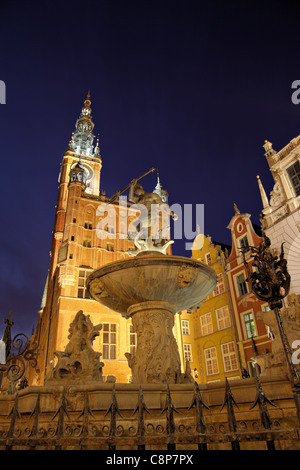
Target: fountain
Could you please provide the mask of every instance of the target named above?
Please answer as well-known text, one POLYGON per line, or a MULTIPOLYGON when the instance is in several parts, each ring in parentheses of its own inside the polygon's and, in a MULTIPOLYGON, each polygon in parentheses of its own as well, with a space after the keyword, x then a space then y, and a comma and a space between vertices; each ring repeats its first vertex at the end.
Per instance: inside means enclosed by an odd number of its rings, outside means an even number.
MULTIPOLYGON (((175 313, 190 308, 196 307, 216 287, 217 279, 215 271, 207 265, 193 259, 165 254, 167 245, 171 241, 164 241, 159 237, 159 243, 155 242, 156 237, 151 231, 151 214, 155 205, 163 204, 156 194, 144 192, 138 184, 139 205, 144 204, 145 209, 140 223, 141 231, 135 236, 136 254, 133 258, 110 263, 94 271, 87 279, 87 287, 92 298, 109 308, 119 313, 127 319, 131 318, 134 331, 137 335, 137 348, 134 356, 126 352, 128 364, 132 371, 133 383, 182 383, 193 380, 190 374, 182 374, 180 359, 177 343, 173 333, 174 319, 175 313), (141 239, 146 232, 145 240, 141 239)), ((171 213, 174 219, 175 214, 171 213)))

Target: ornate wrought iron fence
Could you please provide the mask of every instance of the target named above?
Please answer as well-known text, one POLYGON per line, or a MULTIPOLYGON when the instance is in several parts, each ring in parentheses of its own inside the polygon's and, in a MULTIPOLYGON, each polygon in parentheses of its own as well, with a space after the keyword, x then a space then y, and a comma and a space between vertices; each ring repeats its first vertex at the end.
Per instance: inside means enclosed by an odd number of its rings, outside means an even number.
POLYGON ((254 443, 260 442, 259 447, 271 450, 281 447, 282 441, 290 441, 284 448, 299 448, 299 431, 296 427, 287 429, 278 418, 271 420, 267 405, 275 406, 264 394, 259 378, 257 378, 257 394, 251 408, 258 406, 260 419, 238 420, 239 409, 226 379, 224 401, 221 410, 226 406, 227 413, 219 413, 218 420, 212 421, 209 408, 203 401, 198 384, 194 385, 194 393, 190 407, 177 410, 173 403, 169 386, 166 391, 166 403, 162 410, 149 411, 144 400, 142 386, 137 393, 137 407, 133 410, 120 410, 115 385, 113 385, 110 405, 106 411, 90 408, 89 391, 78 392, 84 394, 83 407, 79 413, 68 407, 67 393, 64 387, 61 393, 59 405, 56 411, 49 417, 49 410, 41 408, 40 392, 37 395, 35 405, 30 412, 22 413, 19 403, 19 392, 15 393, 14 403, 8 415, 0 421, 0 449, 18 449, 22 448, 35 449, 87 449, 112 450, 125 449, 140 450, 163 449, 171 451, 182 449, 206 450, 218 448, 225 445, 233 450, 246 449, 249 442, 254 443))
POLYGON ((25 374, 27 364, 34 369, 37 364, 37 344, 30 341, 27 335, 23 333, 19 333, 12 338, 11 329, 14 324, 12 320, 12 311, 10 311, 8 318, 4 320, 6 327, 3 334, 2 340, 5 345, 5 364, 0 364, 0 390, 1 388, 3 376, 5 375, 9 384, 8 389, 8 393, 13 394, 19 389, 25 388, 28 384, 25 374))

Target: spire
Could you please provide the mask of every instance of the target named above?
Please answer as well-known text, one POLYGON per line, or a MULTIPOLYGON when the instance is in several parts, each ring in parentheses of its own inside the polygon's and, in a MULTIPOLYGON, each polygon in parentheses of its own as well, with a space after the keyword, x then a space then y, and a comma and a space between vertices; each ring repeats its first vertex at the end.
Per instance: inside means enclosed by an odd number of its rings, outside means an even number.
POLYGON ((257 175, 257 178, 260 192, 262 200, 263 206, 264 209, 268 207, 269 207, 269 202, 265 191, 261 181, 259 175, 257 175))
POLYGON ((153 193, 155 193, 161 197, 162 195, 162 186, 160 182, 159 176, 159 172, 157 169, 157 183, 155 189, 154 188, 153 193))
POLYGON ((89 89, 86 100, 84 101, 84 105, 82 109, 82 111, 80 117, 85 117, 91 119, 91 106, 90 95, 90 91, 89 89))
POLYGON ((75 130, 69 143, 69 149, 73 151, 77 154, 91 156, 93 156, 93 143, 94 137, 93 133, 94 125, 91 114, 91 108, 90 91, 89 91, 85 100, 79 117, 76 122, 75 130))
POLYGON ((166 190, 164 190, 160 182, 159 173, 158 169, 157 171, 157 183, 155 188, 153 191, 153 193, 157 194, 162 200, 163 202, 167 203, 168 201, 168 194, 166 190))
POLYGON ((235 216, 236 215, 240 215, 240 211, 237 206, 235 202, 234 205, 235 216))
POLYGON ((43 310, 45 308, 46 304, 48 288, 49 280, 49 271, 48 273, 44 289, 41 303, 40 310, 43 310))

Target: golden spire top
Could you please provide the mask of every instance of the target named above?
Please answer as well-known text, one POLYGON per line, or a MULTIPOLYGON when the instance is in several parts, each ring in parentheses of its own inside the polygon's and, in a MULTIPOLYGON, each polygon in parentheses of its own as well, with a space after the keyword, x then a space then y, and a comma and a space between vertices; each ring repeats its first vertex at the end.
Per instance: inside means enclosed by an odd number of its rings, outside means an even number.
POLYGON ((91 106, 90 93, 90 89, 87 94, 86 100, 84 102, 84 107, 82 109, 81 117, 87 117, 91 118, 91 106))
POLYGON ((240 213, 240 211, 237 206, 235 202, 234 204, 234 207, 235 215, 239 215, 240 213))
POLYGON ((269 203, 268 198, 267 196, 264 188, 259 175, 256 176, 258 182, 259 188, 264 209, 268 207, 269 207, 269 203))

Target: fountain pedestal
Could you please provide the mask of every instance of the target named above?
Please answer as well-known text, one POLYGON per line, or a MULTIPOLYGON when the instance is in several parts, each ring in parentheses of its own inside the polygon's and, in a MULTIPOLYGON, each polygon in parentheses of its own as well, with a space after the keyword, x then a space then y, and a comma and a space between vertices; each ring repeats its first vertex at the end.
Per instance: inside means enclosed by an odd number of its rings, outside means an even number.
POLYGON ((177 344, 172 330, 174 325, 174 316, 176 312, 176 304, 164 301, 148 301, 135 304, 128 308, 128 315, 131 316, 133 328, 137 335, 137 347, 135 355, 133 357, 128 352, 126 355, 128 363, 132 370, 133 383, 179 383, 181 380, 181 366, 180 357, 177 344))
POLYGON ((174 318, 175 313, 199 305, 203 299, 216 287, 217 277, 213 269, 197 260, 188 258, 162 254, 154 251, 147 251, 139 254, 133 258, 110 263, 93 272, 87 280, 87 287, 91 297, 126 318, 131 318, 134 330, 137 334, 137 347, 135 356, 125 353, 131 370, 134 383, 184 383, 191 379, 190 374, 181 374, 181 363, 177 343, 173 334, 174 318))

